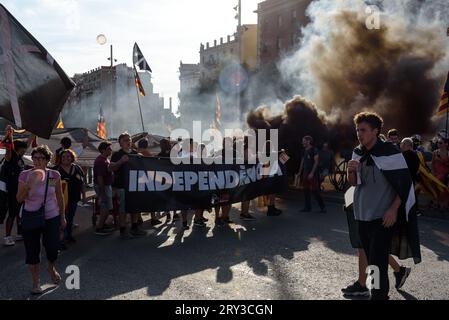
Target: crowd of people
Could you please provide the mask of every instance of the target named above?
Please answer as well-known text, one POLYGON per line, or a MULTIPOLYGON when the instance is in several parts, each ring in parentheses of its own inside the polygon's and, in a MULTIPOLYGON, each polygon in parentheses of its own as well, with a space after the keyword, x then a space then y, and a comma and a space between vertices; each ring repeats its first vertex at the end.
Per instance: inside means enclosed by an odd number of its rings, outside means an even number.
MULTIPOLYGON (((32 166, 26 166, 23 157, 31 145, 34 136, 27 142, 13 139, 14 131, 12 127, 7 127, 3 143, 7 150, 2 167, 2 172, 7 198, 7 214, 4 246, 14 246, 16 241, 24 241, 26 256, 25 261, 31 273, 33 286, 31 292, 35 294, 42 294, 39 271, 41 246, 45 248, 48 265, 47 269, 54 284, 60 284, 61 277, 54 267, 59 251, 67 249, 67 245, 74 244, 77 240, 73 237, 74 219, 80 201, 86 202, 86 172, 76 162, 81 150, 71 149, 72 141, 66 137, 61 140, 61 147, 53 154, 47 145, 38 146, 32 149, 31 154, 32 166), (17 227, 17 235, 13 238, 12 233, 14 221, 17 227)), ((251 157, 257 157, 257 153, 251 150, 248 138, 224 138, 223 149, 218 154, 206 155, 205 145, 195 143, 192 138, 174 146, 165 138, 160 143, 161 153, 153 154, 149 149, 148 139, 139 139, 137 144, 128 133, 122 133, 118 140, 120 147, 119 151, 113 152, 111 142, 103 141, 98 148, 99 154, 93 164, 93 177, 96 202, 99 207, 99 216, 96 220, 95 233, 102 236, 107 235, 119 230, 121 239, 125 240, 141 237, 147 234, 141 226, 143 222, 142 214, 127 214, 125 199, 125 165, 131 155, 138 155, 163 158, 170 158, 174 147, 179 158, 204 156, 225 157, 225 147, 230 146, 234 157, 242 157, 246 162, 251 157), (243 154, 237 154, 236 147, 238 143, 243 143, 243 154)), ((215 212, 215 225, 220 226, 233 223, 230 218, 231 204, 224 203, 207 208, 193 210, 194 217, 193 222, 195 226, 203 227, 208 220, 204 216, 204 211, 215 212)), ((189 210, 180 210, 166 213, 170 222, 182 221, 182 230, 189 230, 188 219, 189 210)), ((265 196, 268 216, 278 216, 283 212, 275 207, 275 194, 265 196)), ((241 205, 240 219, 247 221, 256 219, 249 213, 249 201, 244 201, 241 205)), ((150 212, 152 226, 162 223, 157 217, 156 212, 150 212)))
MULTIPOLYGON (((359 279, 352 285, 342 290, 345 295, 368 295, 369 291, 364 282, 366 278, 364 267, 373 264, 381 266, 382 287, 380 291, 371 291, 372 298, 386 299, 388 280, 385 276, 388 264, 394 269, 398 288, 403 285, 411 270, 400 265, 390 254, 390 245, 393 234, 384 230, 394 226, 398 218, 398 209, 405 204, 390 183, 369 159, 370 149, 381 148, 385 143, 392 148, 390 152, 403 154, 411 180, 417 187, 415 192, 428 191, 429 185, 420 186, 425 172, 441 183, 437 187, 435 206, 441 209, 447 209, 449 202, 448 195, 449 155, 447 134, 441 131, 428 147, 422 145, 420 135, 401 139, 397 130, 389 130, 386 136, 381 134, 382 120, 378 115, 362 114, 355 117, 355 123, 364 158, 349 161, 348 180, 356 189, 352 219, 348 218, 352 245, 359 251, 359 279), (378 195, 378 199, 373 198, 374 193, 378 195)), ((73 236, 74 220, 79 202, 86 202, 86 171, 77 164, 77 158, 83 151, 72 147, 70 138, 61 139, 61 148, 53 153, 46 145, 32 148, 31 155, 33 166, 26 168, 23 157, 31 145, 32 137, 27 142, 13 139, 14 130, 8 126, 3 145, 7 146, 2 171, 6 182, 8 215, 6 220, 4 246, 13 246, 16 241, 24 241, 27 264, 32 275, 33 283, 32 293, 41 294, 39 270, 41 243, 45 249, 48 262, 48 271, 54 283, 58 284, 62 279, 54 267, 59 251, 67 249, 67 245, 77 242, 73 236), (46 222, 38 228, 31 228, 36 221, 27 220, 28 213, 40 212, 46 222), (12 236, 14 221, 17 228, 17 236, 12 236)), ((157 212, 127 214, 125 200, 125 165, 131 155, 167 158, 173 155, 173 147, 178 157, 184 158, 209 157, 225 157, 225 148, 232 147, 234 160, 240 156, 245 162, 258 156, 258 151, 252 150, 248 138, 223 138, 223 149, 217 153, 208 153, 205 145, 195 143, 191 138, 174 145, 167 139, 161 140, 159 154, 152 153, 149 148, 149 141, 145 138, 134 141, 128 133, 124 133, 117 139, 121 149, 113 153, 111 142, 105 141, 98 146, 99 154, 93 165, 93 180, 99 214, 95 227, 95 234, 102 236, 109 235, 118 230, 123 240, 141 237, 147 234, 142 227, 144 213, 151 215, 150 223, 154 226, 162 223, 157 212), (237 143, 243 143, 243 154, 237 154, 237 143)), ((311 197, 315 197, 320 213, 326 213, 326 207, 321 194, 321 186, 325 178, 335 170, 335 155, 327 141, 316 149, 313 136, 304 136, 302 140, 303 151, 298 175, 304 194, 304 207, 300 212, 310 212, 312 208, 311 197)), ((232 223, 230 218, 231 204, 221 204, 206 208, 193 210, 193 224, 198 227, 204 227, 207 220, 203 213, 215 211, 215 225, 220 226, 232 223)), ((182 221, 182 231, 190 228, 187 210, 164 212, 168 222, 182 221)), ((275 194, 264 196, 268 216, 279 216, 283 212, 275 207, 275 194)), ((250 214, 250 201, 243 201, 241 205, 240 219, 250 221, 256 218, 250 214)), ((263 152, 269 152, 270 146, 268 142, 263 152)))

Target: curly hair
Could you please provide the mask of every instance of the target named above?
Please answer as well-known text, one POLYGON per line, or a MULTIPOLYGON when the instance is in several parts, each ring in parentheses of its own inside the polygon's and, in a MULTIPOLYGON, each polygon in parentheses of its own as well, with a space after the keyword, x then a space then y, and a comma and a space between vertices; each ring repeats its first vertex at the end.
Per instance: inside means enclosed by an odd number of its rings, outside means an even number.
POLYGON ((43 155, 47 161, 50 161, 53 155, 53 154, 47 145, 42 145, 37 147, 32 150, 31 154, 32 158, 35 154, 39 154, 38 153, 43 155))
POLYGON ((363 122, 368 123, 372 129, 378 129, 378 136, 381 133, 383 125, 383 119, 377 113, 369 112, 362 112, 355 115, 354 120, 354 124, 357 125, 363 122))

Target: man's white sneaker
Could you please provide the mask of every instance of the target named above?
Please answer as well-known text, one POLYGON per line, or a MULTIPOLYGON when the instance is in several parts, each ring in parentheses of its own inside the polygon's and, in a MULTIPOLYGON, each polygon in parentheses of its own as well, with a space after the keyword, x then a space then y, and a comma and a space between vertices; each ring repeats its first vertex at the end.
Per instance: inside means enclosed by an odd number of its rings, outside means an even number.
POLYGON ((4 240, 4 246, 14 246, 15 244, 15 242, 11 236, 7 237, 5 237, 4 240))

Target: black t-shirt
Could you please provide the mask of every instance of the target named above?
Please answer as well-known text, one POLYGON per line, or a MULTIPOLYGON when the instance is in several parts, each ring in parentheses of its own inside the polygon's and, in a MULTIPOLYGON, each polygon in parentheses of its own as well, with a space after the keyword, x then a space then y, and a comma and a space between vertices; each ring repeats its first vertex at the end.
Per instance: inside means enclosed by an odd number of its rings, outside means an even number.
MULTIPOLYGON (((315 157, 318 153, 317 149, 316 149, 313 147, 309 149, 304 151, 303 161, 304 160, 303 166, 304 174, 310 174, 312 171, 313 167, 315 163, 315 157)), ((316 175, 319 172, 315 172, 316 175)))
POLYGON ((16 196, 18 190, 19 178, 20 173, 25 169, 25 164, 21 156, 20 158, 15 151, 12 151, 10 162, 5 159, 4 165, 5 167, 5 175, 8 192, 8 194, 14 197, 16 196))
POLYGON ((160 152, 158 155, 158 157, 165 157, 169 158, 170 157, 170 153, 172 152, 169 151, 165 151, 167 152, 160 152))
POLYGON ((409 150, 402 153, 405 159, 414 183, 418 182, 418 174, 420 162, 418 155, 413 151, 409 150))
POLYGON ((73 164, 68 174, 62 167, 58 166, 53 169, 57 170, 61 175, 61 181, 63 180, 67 182, 68 188, 68 201, 72 203, 72 202, 76 202, 80 201, 81 197, 82 186, 84 182, 84 173, 81 167, 75 164, 73 164))
MULTIPOLYGON (((123 164, 118 170, 114 172, 114 180, 112 186, 115 188, 120 189, 124 189, 126 188, 125 184, 126 176, 125 178, 126 173, 124 169, 123 164)), ((119 162, 121 158, 125 155, 137 155, 138 153, 132 149, 130 153, 126 153, 122 148, 118 151, 113 153, 111 157, 111 163, 115 163, 119 162)))

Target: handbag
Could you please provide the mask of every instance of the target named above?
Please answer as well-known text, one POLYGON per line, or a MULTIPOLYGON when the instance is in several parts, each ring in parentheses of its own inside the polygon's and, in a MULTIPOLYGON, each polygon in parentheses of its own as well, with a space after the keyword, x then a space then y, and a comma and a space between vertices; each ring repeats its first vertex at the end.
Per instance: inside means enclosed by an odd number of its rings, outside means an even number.
POLYGON ((43 205, 36 211, 30 211, 26 210, 24 204, 22 210, 21 225, 23 231, 31 231, 45 227, 45 207, 47 196, 49 181, 49 175, 47 171, 46 186, 44 200, 43 205))

